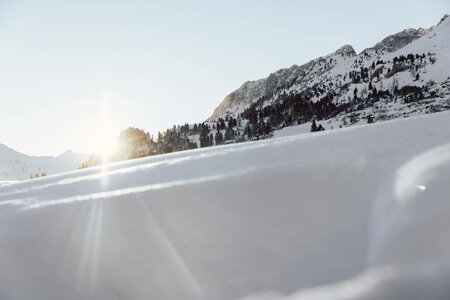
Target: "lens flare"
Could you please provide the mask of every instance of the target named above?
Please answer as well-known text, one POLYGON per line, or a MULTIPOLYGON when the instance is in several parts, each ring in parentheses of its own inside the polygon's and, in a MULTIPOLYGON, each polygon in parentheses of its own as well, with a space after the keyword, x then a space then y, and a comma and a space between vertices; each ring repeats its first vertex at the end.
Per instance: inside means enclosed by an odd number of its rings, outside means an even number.
POLYGON ((94 130, 96 138, 95 143, 95 151, 100 157, 103 163, 106 163, 110 161, 111 157, 117 149, 116 135, 111 117, 110 111, 109 104, 107 100, 103 100, 96 130, 94 130))

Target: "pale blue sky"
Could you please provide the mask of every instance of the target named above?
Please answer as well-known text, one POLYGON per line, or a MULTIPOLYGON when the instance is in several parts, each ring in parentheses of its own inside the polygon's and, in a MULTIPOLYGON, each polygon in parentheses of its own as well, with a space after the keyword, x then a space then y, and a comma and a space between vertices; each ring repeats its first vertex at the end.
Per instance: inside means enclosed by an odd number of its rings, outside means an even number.
POLYGON ((412 27, 429 27, 436 24, 444 14, 450 12, 449 0, 405 1, 327 1, 323 0, 307 1, 279 0, 176 1, 52 0, 0 0, 0 142, 27 154, 40 155, 57 155, 68 149, 79 151, 95 151, 98 144, 93 133, 99 130, 98 120, 104 106, 108 106, 110 131, 116 133, 128 126, 133 126, 156 132, 176 124, 199 122, 207 118, 225 95, 237 88, 245 81, 261 78, 280 68, 303 63, 314 58, 334 51, 344 44, 352 44, 357 52, 376 43, 387 35, 412 27))

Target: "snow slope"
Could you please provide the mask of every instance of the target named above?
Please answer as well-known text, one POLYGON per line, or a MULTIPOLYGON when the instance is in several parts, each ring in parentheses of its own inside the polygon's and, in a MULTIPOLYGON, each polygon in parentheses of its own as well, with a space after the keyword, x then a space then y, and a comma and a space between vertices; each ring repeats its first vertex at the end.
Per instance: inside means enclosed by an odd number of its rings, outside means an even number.
POLYGON ((67 171, 71 171, 77 169, 82 163, 88 159, 89 154, 74 153, 73 151, 67 151, 57 157, 47 156, 29 156, 16 151, 0 143, 0 181, 11 181, 28 179, 32 175, 45 173, 48 174, 54 174, 67 171))
POLYGON ((414 299, 448 299, 450 295, 450 240, 445 230, 450 224, 449 184, 450 171, 450 146, 444 146, 450 138, 450 112, 436 114, 322 132, 288 136, 261 141, 193 150, 130 161, 27 181, 0 187, 0 299, 247 299, 298 299, 414 299))

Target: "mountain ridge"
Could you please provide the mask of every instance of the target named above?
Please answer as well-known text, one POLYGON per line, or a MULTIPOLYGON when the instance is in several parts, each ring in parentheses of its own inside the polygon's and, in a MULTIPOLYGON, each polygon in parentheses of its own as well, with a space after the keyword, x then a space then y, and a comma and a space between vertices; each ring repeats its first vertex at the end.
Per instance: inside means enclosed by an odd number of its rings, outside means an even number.
MULTIPOLYGON (((261 78, 257 80, 247 81, 237 89, 226 96, 223 100, 216 108, 213 113, 206 121, 211 122, 216 121, 220 118, 235 117, 254 102, 261 97, 267 97, 277 89, 286 84, 290 84, 294 76, 300 75, 303 71, 307 72, 311 66, 315 62, 341 54, 352 57, 357 56, 361 56, 369 52, 381 52, 386 54, 398 51, 440 26, 447 19, 448 15, 445 15, 438 24, 428 29, 416 28, 418 29, 410 28, 388 36, 373 46, 365 49, 358 55, 351 45, 345 45, 341 47, 334 52, 324 56, 319 57, 299 66, 295 64, 288 68, 283 68, 271 73, 265 78, 261 78)), ((321 75, 317 73, 313 75, 321 75)))
POLYGON ((319 57, 299 66, 295 64, 287 68, 283 68, 269 74, 268 77, 244 82, 238 89, 227 95, 224 99, 214 111, 213 115, 208 118, 207 121, 212 122, 222 116, 223 110, 228 108, 229 104, 241 101, 245 101, 245 104, 251 104, 252 100, 255 100, 260 97, 268 95, 283 84, 291 80, 296 79, 300 76, 305 76, 308 70, 311 70, 315 64, 326 59, 332 55, 335 55, 343 57, 352 57, 357 54, 351 45, 345 44, 332 53, 324 56, 319 57))
POLYGON ((0 181, 6 181, 23 180, 37 175, 41 176, 44 172, 47 175, 69 171, 77 169, 91 154, 80 153, 76 153, 71 150, 68 150, 60 155, 56 156, 31 156, 20 152, 4 144, 0 143, 0 181))

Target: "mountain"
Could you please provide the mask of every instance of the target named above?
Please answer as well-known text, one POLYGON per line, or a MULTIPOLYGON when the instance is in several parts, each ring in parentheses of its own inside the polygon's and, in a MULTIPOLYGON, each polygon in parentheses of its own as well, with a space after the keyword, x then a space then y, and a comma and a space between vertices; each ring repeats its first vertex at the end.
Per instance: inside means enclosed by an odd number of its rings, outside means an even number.
POLYGON ((138 156, 160 154, 196 148, 282 136, 293 132, 297 133, 332 129, 442 111, 450 108, 450 18, 445 15, 436 26, 428 29, 407 29, 389 36, 358 54, 351 45, 345 45, 330 54, 315 59, 303 65, 296 65, 271 73, 267 78, 245 82, 240 88, 228 95, 224 99, 205 122, 174 126, 158 134, 157 140, 144 141, 148 146, 145 151, 140 151, 138 156))
POLYGON ((89 154, 74 153, 73 151, 67 151, 59 156, 55 157, 49 156, 29 156, 16 151, 3 144, 0 144, 0 181, 6 181, 23 180, 28 178, 37 174, 40 176, 44 173, 48 175, 77 169, 89 156, 89 154))
POLYGON ((237 90, 225 97, 225 98, 214 111, 213 115, 207 119, 211 121, 231 116, 237 117, 237 113, 242 112, 245 107, 247 107, 261 97, 270 97, 279 89, 287 85, 292 85, 296 82, 306 82, 310 81, 315 77, 321 75, 332 68, 335 64, 329 64, 327 61, 334 58, 343 59, 356 56, 356 52, 351 45, 345 45, 332 54, 318 58, 300 66, 294 65, 289 68, 279 70, 271 74, 266 78, 255 81, 250 81, 246 82, 237 90))
POLYGON ((294 65, 289 68, 279 70, 262 79, 246 82, 239 88, 224 98, 206 123, 213 124, 222 119, 236 118, 241 125, 233 129, 238 136, 243 135, 242 139, 269 137, 272 132, 288 126, 308 123, 313 119, 321 123, 325 129, 329 129, 363 123, 380 121, 400 117, 446 110, 450 108, 450 30, 450 19, 446 14, 437 25, 427 29, 408 29, 387 37, 375 45, 357 54, 351 45, 346 45, 331 54, 318 58, 300 66, 294 65), (244 131, 246 125, 252 133, 250 138, 244 131))

